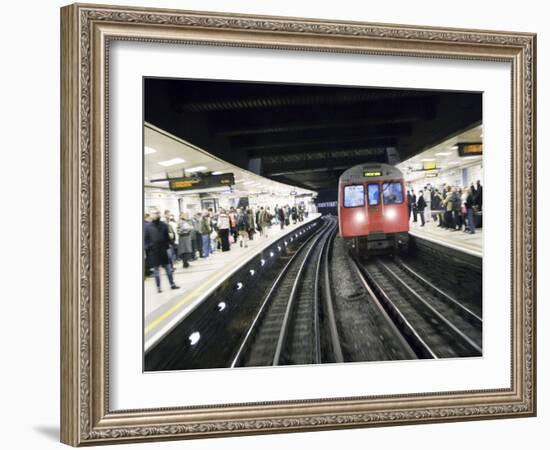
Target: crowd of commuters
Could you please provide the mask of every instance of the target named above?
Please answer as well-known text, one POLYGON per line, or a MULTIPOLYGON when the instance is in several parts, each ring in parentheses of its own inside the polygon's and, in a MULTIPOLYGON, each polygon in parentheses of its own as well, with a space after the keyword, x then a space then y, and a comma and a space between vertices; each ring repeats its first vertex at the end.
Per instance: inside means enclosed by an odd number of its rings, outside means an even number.
POLYGON ((268 238, 271 225, 278 226, 282 229, 288 225, 303 221, 308 214, 303 206, 276 205, 272 211, 269 206, 256 208, 240 207, 220 208, 214 212, 212 208, 195 214, 181 213, 178 219, 167 209, 162 216, 158 208, 151 208, 144 218, 145 276, 154 275, 157 292, 161 293, 160 267, 165 270, 171 289, 178 289, 173 277, 176 263, 181 260, 184 269, 190 267, 189 263, 200 258, 207 259, 219 251, 224 252, 230 251, 233 244, 246 248, 257 233, 260 238, 268 238))
POLYGON ((417 222, 420 217, 420 227, 424 226, 427 219, 424 212, 428 210, 427 217, 439 223, 438 227, 452 231, 457 231, 461 230, 474 235, 476 227, 476 221, 474 216, 482 211, 482 204, 483 198, 482 193, 483 189, 479 180, 475 184, 473 183, 469 186, 462 187, 458 186, 443 185, 440 189, 432 186, 428 186, 421 190, 416 194, 413 188, 407 191, 407 203, 409 211, 409 217, 413 222, 417 222))

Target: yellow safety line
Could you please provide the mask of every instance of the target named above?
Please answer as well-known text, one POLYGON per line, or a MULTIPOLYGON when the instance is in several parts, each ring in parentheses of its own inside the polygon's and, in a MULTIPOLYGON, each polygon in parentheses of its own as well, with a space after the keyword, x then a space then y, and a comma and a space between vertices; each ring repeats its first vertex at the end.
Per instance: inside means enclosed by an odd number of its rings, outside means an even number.
MULTIPOLYGON (((194 297, 202 293, 203 288, 209 284, 217 278, 219 278, 223 276, 232 270, 234 266, 230 266, 230 269, 225 271, 221 273, 216 272, 209 278, 197 288, 190 293, 164 313, 145 327, 144 332, 147 333, 156 327, 168 317, 194 297)), ((248 253, 241 256, 236 262, 237 264, 251 254, 248 253)), ((273 243, 271 243, 262 249, 264 249, 268 247, 273 243)))
MULTIPOLYGON (((221 276, 219 273, 216 273, 210 277, 197 288, 192 291, 176 304, 145 327, 145 333, 147 333, 157 326, 168 317, 194 297, 202 293, 203 288, 206 286, 217 277, 221 276)), ((227 272, 223 272, 222 275, 227 272)))

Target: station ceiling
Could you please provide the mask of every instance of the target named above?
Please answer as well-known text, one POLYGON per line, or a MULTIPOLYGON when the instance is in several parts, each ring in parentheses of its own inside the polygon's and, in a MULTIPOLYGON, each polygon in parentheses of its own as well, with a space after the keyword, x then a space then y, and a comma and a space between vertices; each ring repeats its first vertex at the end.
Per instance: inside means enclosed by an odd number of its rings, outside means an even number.
POLYGON ((332 86, 238 82, 228 81, 163 79, 147 78, 144 83, 145 121, 197 146, 230 163, 280 182, 317 190, 334 188, 341 173, 351 166, 367 162, 385 161, 387 149, 396 149, 401 160, 408 159, 462 131, 480 123, 482 119, 482 97, 481 93, 332 86))

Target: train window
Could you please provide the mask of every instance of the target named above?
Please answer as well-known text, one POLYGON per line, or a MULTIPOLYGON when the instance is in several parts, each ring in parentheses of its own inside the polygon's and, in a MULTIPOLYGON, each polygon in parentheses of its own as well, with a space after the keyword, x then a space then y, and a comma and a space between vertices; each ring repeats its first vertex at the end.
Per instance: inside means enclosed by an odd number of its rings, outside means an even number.
POLYGON ((379 204, 379 185, 377 184, 368 184, 367 189, 368 197, 368 201, 369 205, 374 206, 375 206, 379 204))
POLYGON ((364 185, 350 185, 344 187, 344 207, 348 208, 355 207, 364 206, 364 185))
POLYGON ((397 182, 393 182, 389 183, 382 183, 382 195, 384 204, 388 205, 391 204, 398 204, 403 203, 403 192, 401 183, 397 182))

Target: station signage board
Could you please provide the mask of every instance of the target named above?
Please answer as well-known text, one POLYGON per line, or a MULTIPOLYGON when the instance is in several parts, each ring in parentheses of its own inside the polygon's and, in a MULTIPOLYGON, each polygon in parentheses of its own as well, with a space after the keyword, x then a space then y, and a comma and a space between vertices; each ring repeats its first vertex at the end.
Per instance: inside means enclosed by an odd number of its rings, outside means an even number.
POLYGON ((482 143, 458 143, 458 154, 460 157, 473 156, 479 156, 483 154, 483 147, 482 143))
POLYGON ((205 175, 198 177, 176 178, 169 180, 169 189, 175 191, 182 191, 189 190, 210 188, 228 186, 235 184, 234 175, 233 173, 225 173, 227 174, 213 175, 205 175))
POLYGON ((374 171, 370 170, 372 171, 363 171, 363 176, 366 177, 378 177, 382 176, 382 172, 380 171, 374 171))
POLYGON ((423 162, 423 170, 432 170, 436 169, 436 162, 434 161, 423 162))

